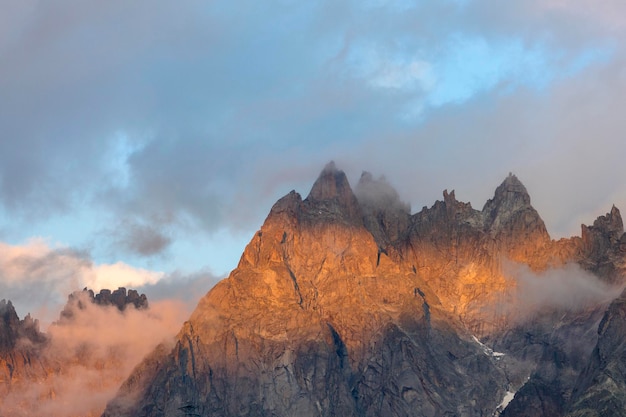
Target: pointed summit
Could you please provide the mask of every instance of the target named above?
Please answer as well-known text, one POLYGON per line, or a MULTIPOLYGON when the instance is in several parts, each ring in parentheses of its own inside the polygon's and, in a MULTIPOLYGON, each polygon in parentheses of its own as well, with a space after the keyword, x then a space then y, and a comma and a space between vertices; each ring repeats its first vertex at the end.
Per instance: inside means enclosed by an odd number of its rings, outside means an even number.
POLYGON ((314 184, 306 200, 318 201, 327 200, 335 198, 343 199, 348 198, 353 194, 345 174, 343 171, 337 169, 337 168, 333 160, 324 167, 314 184))
POLYGON ((525 187, 519 179, 514 174, 510 173, 507 177, 495 191, 494 200, 502 204, 512 205, 513 204, 521 206, 523 205, 527 206, 530 205, 530 197, 525 187))
POLYGON ((304 202, 308 209, 309 214, 308 219, 315 218, 326 220, 340 221, 356 225, 362 225, 362 213, 358 201, 351 188, 347 178, 343 171, 338 169, 332 160, 326 165, 313 185, 311 190, 304 202))
POLYGON ((508 177, 497 188, 493 198, 487 201, 482 211, 485 230, 489 232, 499 243, 500 248, 507 257, 513 261, 524 262, 534 258, 536 254, 541 252, 550 241, 550 237, 543 221, 537 212, 532 206, 530 197, 525 187, 515 175, 509 173, 508 177))
POLYGON ((531 205, 531 199, 525 187, 517 177, 510 172, 506 179, 496 188, 494 197, 486 202, 482 212, 485 217, 486 227, 492 227, 499 228, 500 224, 505 223, 508 218, 514 213, 525 210, 530 209, 534 210, 531 205))

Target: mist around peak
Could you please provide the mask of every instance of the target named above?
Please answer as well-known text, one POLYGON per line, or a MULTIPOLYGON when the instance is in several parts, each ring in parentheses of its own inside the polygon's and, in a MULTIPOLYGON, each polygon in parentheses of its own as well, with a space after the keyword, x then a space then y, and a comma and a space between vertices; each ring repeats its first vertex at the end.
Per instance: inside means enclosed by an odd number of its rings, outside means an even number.
MULTIPOLYGON (((39 369, 43 368, 45 376, 25 384, 15 381, 13 387, 0 405, 0 415, 16 417, 26 416, 43 417, 83 417, 100 416, 107 402, 114 396, 122 382, 126 379, 134 367, 138 363, 160 343, 172 347, 173 338, 187 316, 189 309, 180 302, 165 300, 151 302, 148 308, 127 307, 122 311, 114 304, 97 304, 88 291, 78 291, 72 295, 59 320, 50 325, 46 332, 46 344, 42 346, 36 362, 31 363, 32 367, 39 369)), ((16 343, 31 343, 24 338, 16 343)))
POLYGON ((499 313, 509 317, 513 323, 522 323, 535 318, 539 315, 556 311, 576 313, 602 306, 606 306, 623 291, 623 285, 611 285, 590 272, 583 269, 576 263, 568 263, 560 267, 550 268, 544 271, 537 272, 525 265, 506 261, 504 265, 504 274, 513 284, 508 294, 508 300, 496 306, 499 313))

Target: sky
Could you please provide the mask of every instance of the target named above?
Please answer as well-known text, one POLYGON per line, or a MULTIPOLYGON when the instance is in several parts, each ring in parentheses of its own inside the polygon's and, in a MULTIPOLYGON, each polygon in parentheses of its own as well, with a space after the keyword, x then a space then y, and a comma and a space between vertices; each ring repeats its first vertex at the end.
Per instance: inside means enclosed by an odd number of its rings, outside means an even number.
POLYGON ((242 251, 277 199, 294 189, 305 196, 324 165, 333 159, 355 184, 363 170, 385 176, 415 212, 441 198, 443 189, 456 190, 456 198, 480 209, 510 171, 525 184, 553 239, 580 234, 580 225, 610 211, 612 204, 626 210, 624 167, 626 120, 626 3, 620 0, 458 0, 202 1, 0 0, 0 298, 11 298, 21 316, 30 311, 36 316, 53 317, 69 292, 86 286, 96 289, 123 286, 143 289, 154 300, 177 297, 191 304, 234 268, 242 251))

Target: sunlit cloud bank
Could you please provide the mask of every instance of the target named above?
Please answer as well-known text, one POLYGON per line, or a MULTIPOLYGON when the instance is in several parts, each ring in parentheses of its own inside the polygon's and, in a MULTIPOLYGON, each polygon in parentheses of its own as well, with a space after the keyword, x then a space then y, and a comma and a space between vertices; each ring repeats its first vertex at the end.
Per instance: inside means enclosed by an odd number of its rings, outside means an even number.
POLYGON ((57 316, 68 295, 77 290, 87 287, 96 291, 103 289, 116 289, 120 287, 134 288, 149 284, 156 284, 164 275, 163 273, 136 268, 121 262, 110 264, 95 264, 87 254, 63 247, 55 247, 42 239, 33 239, 22 245, 11 245, 0 242, 0 293, 2 298, 12 300, 22 318, 28 311, 44 322, 49 322, 57 316))

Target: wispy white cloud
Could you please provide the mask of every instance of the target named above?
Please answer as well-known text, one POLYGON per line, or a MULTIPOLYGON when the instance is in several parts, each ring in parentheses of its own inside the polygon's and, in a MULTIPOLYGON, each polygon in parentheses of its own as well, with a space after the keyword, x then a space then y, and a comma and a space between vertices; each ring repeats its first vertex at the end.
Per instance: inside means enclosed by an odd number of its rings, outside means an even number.
POLYGON ((97 291, 101 289, 116 289, 120 287, 137 287, 149 284, 155 284, 163 277, 165 273, 136 268, 122 262, 111 264, 94 264, 87 254, 62 247, 52 246, 40 238, 29 241, 22 245, 11 245, 0 242, 0 287, 2 298, 11 299, 22 317, 27 312, 31 312, 45 323, 51 322, 59 312, 59 306, 63 304, 69 294, 86 286, 97 291))

